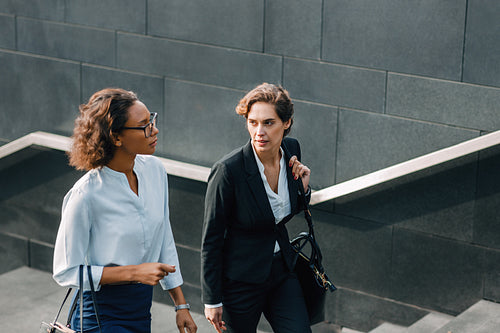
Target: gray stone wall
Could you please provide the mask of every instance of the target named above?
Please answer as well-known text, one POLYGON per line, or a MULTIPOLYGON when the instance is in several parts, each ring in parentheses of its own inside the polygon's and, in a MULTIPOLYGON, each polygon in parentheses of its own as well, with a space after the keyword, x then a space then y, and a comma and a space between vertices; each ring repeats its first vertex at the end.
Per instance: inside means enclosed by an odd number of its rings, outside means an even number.
MULTIPOLYGON (((279 83, 288 89, 296 106, 295 123, 290 135, 301 140, 304 161, 313 169, 312 187, 319 189, 500 129, 500 2, 493 0, 476 1, 318 0, 212 0, 196 1, 174 0, 0 0, 0 142, 5 143, 37 130, 70 135, 79 104, 85 102, 94 91, 110 86, 135 90, 151 111, 160 112, 158 155, 207 166, 248 140, 243 120, 234 113, 235 105, 245 92, 262 82, 279 83)), ((456 314, 481 298, 500 301, 500 223, 496 208, 500 203, 499 149, 491 149, 383 186, 319 205, 313 212, 329 272, 341 289, 328 300, 328 321, 365 329, 380 320, 407 323, 430 309, 456 314)), ((22 263, 50 271, 50 257, 62 196, 80 174, 65 167, 64 155, 29 151, 0 162, 1 252, 11 267, 22 263), (16 256, 11 249, 19 247, 29 249, 16 256), (45 172, 36 172, 41 164, 45 172)), ((188 292, 194 299, 199 294, 198 261, 204 184, 171 177, 172 217, 188 292)), ((302 221, 295 219, 293 231, 300 230, 302 221)))

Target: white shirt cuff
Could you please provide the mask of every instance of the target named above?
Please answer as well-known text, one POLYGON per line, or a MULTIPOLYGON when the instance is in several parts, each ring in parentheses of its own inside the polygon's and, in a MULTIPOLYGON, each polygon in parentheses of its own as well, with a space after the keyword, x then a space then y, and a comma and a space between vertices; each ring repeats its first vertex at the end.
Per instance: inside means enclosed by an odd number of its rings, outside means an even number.
POLYGON ((223 306, 223 305, 222 301, 221 303, 215 304, 206 304, 204 305, 206 309, 207 308, 217 308, 223 306))

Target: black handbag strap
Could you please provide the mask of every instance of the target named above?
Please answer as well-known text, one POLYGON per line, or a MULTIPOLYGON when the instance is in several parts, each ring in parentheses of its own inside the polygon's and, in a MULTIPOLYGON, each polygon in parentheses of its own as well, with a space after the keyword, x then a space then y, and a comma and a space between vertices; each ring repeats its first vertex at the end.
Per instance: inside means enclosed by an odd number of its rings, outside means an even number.
POLYGON ((69 288, 60 307, 52 323, 56 323, 63 307, 70 294, 71 294, 72 288, 69 288))
MULTIPOLYGON (((101 332, 101 327, 98 312, 97 302, 96 301, 95 290, 92 277, 91 268, 90 266, 87 266, 87 270, 91 292, 94 310, 96 315, 96 320, 99 328, 99 332, 101 332)), ((80 265, 79 270, 79 284, 80 288, 78 292, 79 292, 80 304, 80 322, 81 330, 83 330, 83 284, 83 266, 85 265, 80 265)), ((67 320, 67 326, 69 326, 74 312, 76 309, 77 302, 76 301, 72 304, 67 320)), ((68 295, 71 290, 70 289, 63 303, 65 302, 68 295)), ((59 311, 60 312, 61 308, 59 311)))

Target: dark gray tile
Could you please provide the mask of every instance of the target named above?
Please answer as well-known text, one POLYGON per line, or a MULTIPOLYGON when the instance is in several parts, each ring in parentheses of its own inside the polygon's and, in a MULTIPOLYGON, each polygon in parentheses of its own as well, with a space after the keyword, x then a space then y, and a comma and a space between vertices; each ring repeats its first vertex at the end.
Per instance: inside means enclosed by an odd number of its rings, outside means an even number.
POLYGON ((217 85, 231 88, 249 90, 263 82, 281 83, 281 77, 282 61, 281 57, 219 47, 196 44, 129 34, 118 33, 117 52, 118 56, 117 61, 120 68, 156 75, 160 75, 175 79, 179 79, 217 85))
POLYGON ((452 314, 460 313, 483 297, 483 250, 462 242, 458 242, 433 236, 410 232, 399 228, 394 228, 394 236, 392 266, 392 299, 441 312, 452 314))
POLYGON ((481 152, 478 169, 478 178, 477 195, 474 214, 474 242, 491 248, 500 249, 500 217, 498 213, 498 208, 500 204, 500 176, 498 170, 500 170, 500 148, 497 146, 481 152))
POLYGON ((475 194, 476 196, 477 154, 464 158, 401 178, 368 190, 346 196, 335 200, 337 213, 369 220, 431 234, 468 242, 473 242, 475 194))
POLYGON ((231 151, 246 143, 249 138, 245 125, 245 119, 235 113, 235 106, 245 93, 234 90, 172 80, 165 80, 165 116, 161 119, 159 139, 161 143, 158 151, 167 157, 210 167, 215 162, 231 151))
POLYGON ((0 3, 0 12, 17 15, 18 16, 24 16, 38 18, 42 19, 57 20, 61 21, 64 20, 65 0, 25 0, 21 1, 15 0, 2 0, 0 3))
POLYGON ((161 118, 165 115, 162 113, 163 107, 163 79, 159 77, 155 76, 132 73, 113 69, 94 66, 82 65, 82 103, 86 103, 92 94, 99 90, 109 87, 117 87, 134 91, 142 102, 146 105, 151 112, 158 112, 161 118))
POLYGON ((385 298, 377 297, 369 294, 358 292, 354 290, 340 288, 335 293, 336 302, 334 304, 333 311, 328 311, 328 315, 327 320, 331 321, 339 325, 362 331, 369 331, 380 325, 383 322, 390 322, 405 326, 408 326, 425 315, 427 311, 399 302, 385 298))
POLYGON ((0 15, 0 31, 3 31, 0 35, 0 48, 15 49, 15 20, 14 16, 8 15, 0 15))
POLYGON ((500 2, 493 0, 487 0, 485 1, 469 1, 468 4, 464 59, 463 80, 466 82, 495 86, 500 87, 500 60, 498 56, 500 53, 500 41, 498 37, 500 34, 500 21, 498 18, 500 15, 500 2))
POLYGON ((274 1, 266 1, 266 7, 265 14, 266 18, 265 25, 265 52, 279 54, 296 57, 318 59, 320 58, 321 44, 321 30, 322 0, 305 1, 295 0, 276 0, 274 1))
POLYGON ((500 252, 496 250, 485 250, 485 273, 484 294, 483 298, 489 300, 496 302, 500 302, 500 252))
POLYGON ((500 89, 460 83, 395 74, 390 73, 388 77, 387 100, 386 113, 417 119, 469 128, 491 131, 497 130, 500 126, 500 89))
POLYGON ((9 79, 0 80, 0 131, 3 138, 16 139, 31 132, 41 130, 56 133, 71 133, 74 119, 78 111, 80 88, 80 66, 75 63, 50 60, 34 57, 4 52, 0 52, 0 77, 9 79))
MULTIPOLYGON (((313 209, 312 214, 316 237, 323 255, 323 264, 327 274, 335 285, 378 295, 385 297, 389 292, 390 285, 387 277, 390 275, 392 236, 392 228, 384 225, 324 212, 313 209)), ((307 224, 302 214, 298 214, 287 225, 291 240, 300 232, 307 231, 307 224)))
POLYGON ((456 80, 461 80, 461 72, 466 1, 440 2, 427 1, 423 2, 401 2, 390 0, 371 2, 360 0, 336 0, 324 2, 323 59, 333 62, 387 70, 397 72, 409 73, 456 80))
MULTIPOLYGON (((187 246, 194 249, 200 249, 201 243, 201 237, 204 212, 204 201, 206 189, 206 183, 173 176, 169 176, 169 199, 170 217, 171 225, 176 243, 182 246, 187 246)), ((197 264, 200 265, 198 257, 197 264)))
POLYGON ((190 248, 182 246, 177 246, 177 250, 178 254, 180 267, 183 279, 186 283, 198 286, 200 286, 200 270, 201 264, 200 255, 200 251, 190 248))
POLYGON ((146 31, 146 0, 109 0, 105 1, 97 0, 88 0, 84 1, 66 1, 66 22, 81 24, 116 30, 120 30, 144 34, 146 31))
POLYGON ((284 70, 284 85, 290 93, 293 98, 336 106, 340 106, 377 112, 384 112, 386 76, 384 72, 310 61, 303 61, 295 59, 285 59, 284 70))
POLYGON ((0 170, 0 182, 2 186, 2 191, 0 195, 0 224, 3 230, 47 243, 54 244, 60 220, 60 213, 63 197, 82 173, 75 171, 67 165, 67 159, 64 153, 59 151, 42 151, 25 158, 14 164, 0 170))
POLYGON ((56 23, 23 18, 17 18, 18 30, 18 49, 24 51, 48 56, 85 62, 102 65, 113 66, 115 62, 115 34, 113 31, 72 25, 61 23, 56 23))
POLYGON ((24 237, 15 234, 5 233, 3 227, 0 233, 0 274, 8 272, 19 267, 29 265, 29 250, 28 239, 24 237))
POLYGON ((347 110, 340 110, 336 170, 336 181, 339 182, 354 178, 440 149, 477 137, 479 132, 434 124, 403 119, 385 115, 347 110))
POLYGON ((320 189, 334 184, 336 147, 337 129, 338 108, 304 102, 294 101, 294 122, 289 136, 299 140, 301 146, 302 160, 311 170, 311 179, 310 184, 313 189, 320 189))
POLYGON ((184 40, 257 51, 263 51, 263 32, 264 2, 260 0, 235 1, 227 0, 216 0, 194 1, 172 0, 168 1, 156 0, 148 0, 148 34, 167 37, 180 40, 184 40))
POLYGON ((54 245, 34 240, 30 240, 30 267, 51 273, 53 269, 53 259, 54 245))

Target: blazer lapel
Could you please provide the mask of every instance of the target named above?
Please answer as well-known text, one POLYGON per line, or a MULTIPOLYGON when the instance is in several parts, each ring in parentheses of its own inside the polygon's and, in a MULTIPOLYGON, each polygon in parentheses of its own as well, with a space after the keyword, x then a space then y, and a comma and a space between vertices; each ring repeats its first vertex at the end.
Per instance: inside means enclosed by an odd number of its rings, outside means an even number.
POLYGON ((242 152, 244 160, 245 170, 247 174, 247 182, 250 188, 255 200, 258 204, 257 205, 266 218, 267 219, 272 219, 274 222, 274 215, 271 207, 267 198, 267 194, 260 174, 251 144, 251 139, 243 148, 242 152))

